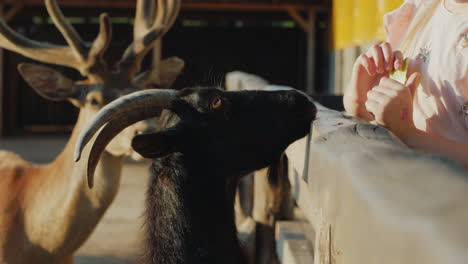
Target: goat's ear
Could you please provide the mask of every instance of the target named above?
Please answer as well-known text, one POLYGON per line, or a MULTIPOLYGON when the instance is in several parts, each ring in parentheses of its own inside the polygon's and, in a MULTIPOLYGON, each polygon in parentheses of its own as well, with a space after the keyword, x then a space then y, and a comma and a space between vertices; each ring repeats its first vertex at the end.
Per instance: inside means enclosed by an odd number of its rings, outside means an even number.
POLYGON ((69 99, 74 98, 78 95, 79 89, 75 86, 73 81, 67 77, 58 72, 53 69, 44 66, 33 64, 27 63, 23 63, 18 65, 18 69, 24 80, 40 95, 46 99, 54 101, 61 101, 69 99))
POLYGON ((177 136, 178 132, 174 130, 169 130, 150 134, 144 134, 135 136, 132 141, 132 148, 141 155, 146 158, 153 159, 162 157, 171 154, 180 150, 179 146, 180 146, 179 140, 177 136))

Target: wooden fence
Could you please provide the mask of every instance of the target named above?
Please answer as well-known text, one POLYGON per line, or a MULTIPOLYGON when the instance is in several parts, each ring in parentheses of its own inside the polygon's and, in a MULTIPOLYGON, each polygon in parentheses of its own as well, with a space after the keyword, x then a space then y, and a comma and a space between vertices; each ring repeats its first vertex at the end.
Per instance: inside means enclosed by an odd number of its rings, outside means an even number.
POLYGON ((313 125, 311 134, 290 146, 286 152, 289 160, 289 178, 291 182, 293 195, 303 215, 303 220, 277 222, 276 228, 277 253, 282 263, 351 264, 422 263, 468 263, 468 173, 454 162, 442 157, 413 151, 404 146, 400 141, 384 128, 358 120, 320 106, 318 117, 313 125))

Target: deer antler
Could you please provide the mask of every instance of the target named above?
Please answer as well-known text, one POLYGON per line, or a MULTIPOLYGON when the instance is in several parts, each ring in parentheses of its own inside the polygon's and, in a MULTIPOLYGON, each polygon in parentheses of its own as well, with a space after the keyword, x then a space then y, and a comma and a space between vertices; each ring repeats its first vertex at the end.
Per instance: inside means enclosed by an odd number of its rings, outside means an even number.
POLYGON ((178 15, 180 8, 180 0, 158 0, 157 12, 155 11, 154 4, 154 0, 138 0, 137 3, 134 30, 134 40, 127 49, 119 63, 119 67, 122 73, 128 76, 128 78, 133 78, 140 71, 141 63, 146 54, 153 48, 158 38, 162 37, 171 27, 174 23, 178 15))
POLYGON ((100 31, 96 39, 90 47, 83 41, 75 30, 66 20, 56 1, 57 0, 45 0, 45 4, 47 8, 48 12, 57 28, 62 34, 69 46, 58 45, 35 41, 27 38, 13 31, 5 22, 3 18, 0 18, 0 47, 13 51, 29 58, 48 63, 65 66, 76 69, 84 76, 95 82, 101 82, 107 74, 107 69, 106 64, 102 57, 109 44, 112 32, 110 22, 107 14, 102 14, 100 18, 100 31))

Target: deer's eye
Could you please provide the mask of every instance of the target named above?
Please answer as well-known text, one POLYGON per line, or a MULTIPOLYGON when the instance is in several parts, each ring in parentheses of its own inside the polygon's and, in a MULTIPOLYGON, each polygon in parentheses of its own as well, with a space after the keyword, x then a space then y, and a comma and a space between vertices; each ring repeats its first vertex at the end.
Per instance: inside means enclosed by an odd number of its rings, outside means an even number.
POLYGON ((89 101, 89 103, 93 106, 100 106, 100 105, 99 101, 95 98, 91 98, 89 101))
POLYGON ((212 109, 218 109, 222 106, 223 102, 221 98, 218 97, 214 99, 211 103, 211 105, 212 109))

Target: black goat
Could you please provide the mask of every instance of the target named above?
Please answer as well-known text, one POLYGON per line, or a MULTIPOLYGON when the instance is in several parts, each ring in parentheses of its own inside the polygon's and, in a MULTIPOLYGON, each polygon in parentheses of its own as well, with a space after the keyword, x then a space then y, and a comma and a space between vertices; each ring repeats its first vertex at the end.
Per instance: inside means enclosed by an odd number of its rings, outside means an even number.
POLYGON ((266 166, 278 159, 288 145, 308 133, 311 122, 315 117, 316 109, 306 96, 294 90, 282 91, 255 91, 227 92, 212 88, 188 88, 178 92, 170 91, 150 91, 140 92, 115 101, 100 113, 78 142, 77 158, 86 143, 101 126, 111 120, 101 132, 94 144, 90 154, 89 171, 91 178, 94 171, 95 161, 107 143, 113 136, 131 123, 155 114, 162 109, 169 109, 163 115, 165 119, 162 130, 156 133, 136 136, 133 141, 133 148, 146 158, 154 159, 151 169, 152 174, 147 199, 147 245, 145 263, 245 263, 236 233, 234 217, 234 203, 235 191, 239 178, 249 172, 266 166))

